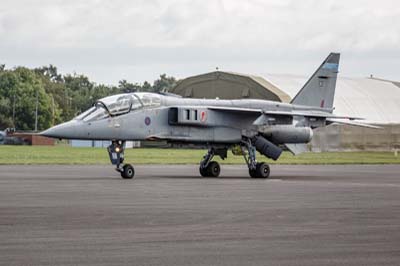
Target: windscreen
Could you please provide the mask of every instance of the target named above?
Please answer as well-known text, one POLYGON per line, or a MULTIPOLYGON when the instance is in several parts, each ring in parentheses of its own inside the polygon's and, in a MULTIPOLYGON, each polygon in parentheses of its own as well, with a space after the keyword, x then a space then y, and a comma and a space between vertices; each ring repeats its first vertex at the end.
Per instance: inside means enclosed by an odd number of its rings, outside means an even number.
POLYGON ((105 108, 101 103, 96 103, 95 105, 86 111, 74 118, 77 120, 82 120, 86 122, 94 121, 102 119, 109 117, 109 114, 105 108))
POLYGON ((83 117, 83 121, 87 122, 100 120, 105 118, 109 117, 109 115, 107 111, 102 105, 98 104, 93 112, 89 113, 86 117, 83 117))
POLYGON ((75 117, 76 120, 81 120, 89 114, 93 112, 96 108, 95 106, 92 107, 82 113, 75 117))

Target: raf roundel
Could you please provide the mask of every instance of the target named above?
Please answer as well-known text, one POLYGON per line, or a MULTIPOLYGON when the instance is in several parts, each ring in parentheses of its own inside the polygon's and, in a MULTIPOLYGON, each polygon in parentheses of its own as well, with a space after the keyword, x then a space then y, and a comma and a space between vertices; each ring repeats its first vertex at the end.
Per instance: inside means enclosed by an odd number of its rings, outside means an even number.
POLYGON ((151 124, 151 120, 150 117, 146 117, 144 121, 147 126, 149 126, 151 124))

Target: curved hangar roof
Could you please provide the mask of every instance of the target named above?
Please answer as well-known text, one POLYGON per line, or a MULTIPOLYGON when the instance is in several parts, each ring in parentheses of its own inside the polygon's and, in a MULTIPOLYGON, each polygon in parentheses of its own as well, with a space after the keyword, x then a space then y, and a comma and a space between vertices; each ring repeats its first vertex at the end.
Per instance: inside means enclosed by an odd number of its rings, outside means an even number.
MULTIPOLYGON (((181 95, 185 97, 202 98, 214 98, 233 99, 248 98, 265 99, 284 102, 289 102, 303 86, 309 77, 307 76, 267 74, 262 77, 237 73, 217 71, 213 72, 191 77, 181 80, 170 92, 181 95)), ((335 100, 334 104, 335 108, 334 113, 338 115, 362 117, 373 123, 400 123, 400 83, 384 80, 372 78, 348 78, 339 76, 337 82, 335 100)))
POLYGON ((287 102, 291 99, 289 95, 264 79, 260 77, 237 73, 217 71, 196 76, 189 77, 182 80, 173 88, 169 92, 181 95, 184 97, 201 98, 210 98, 235 99, 246 98, 267 99, 276 101, 287 102))
MULTIPOLYGON (((370 122, 377 123, 400 123, 400 83, 380 79, 370 78, 348 78, 339 76, 337 81, 334 105, 335 109, 334 113, 338 115, 362 117, 370 122)), ((277 75, 269 74, 265 77, 271 83, 280 88, 290 95, 290 97, 294 97, 298 91, 308 79, 308 77, 291 75, 277 75)))

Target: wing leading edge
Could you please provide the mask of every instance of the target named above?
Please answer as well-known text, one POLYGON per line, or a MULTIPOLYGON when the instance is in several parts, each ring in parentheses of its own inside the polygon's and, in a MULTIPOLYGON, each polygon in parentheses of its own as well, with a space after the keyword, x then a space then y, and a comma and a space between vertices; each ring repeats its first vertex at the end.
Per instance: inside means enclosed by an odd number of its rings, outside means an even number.
MULTIPOLYGON (((291 111, 271 110, 253 109, 249 108, 231 107, 223 107, 211 106, 206 108, 211 110, 224 112, 235 113, 259 113, 260 115, 277 116, 298 116, 314 118, 326 118, 327 124, 331 124, 334 123, 351 125, 356 126, 372 128, 379 129, 380 127, 364 123, 353 121, 356 120, 363 120, 363 118, 357 117, 343 116, 339 116, 329 113, 321 111, 311 110, 295 110, 291 111)), ((260 119, 255 120, 255 124, 259 124, 256 121, 260 119)))

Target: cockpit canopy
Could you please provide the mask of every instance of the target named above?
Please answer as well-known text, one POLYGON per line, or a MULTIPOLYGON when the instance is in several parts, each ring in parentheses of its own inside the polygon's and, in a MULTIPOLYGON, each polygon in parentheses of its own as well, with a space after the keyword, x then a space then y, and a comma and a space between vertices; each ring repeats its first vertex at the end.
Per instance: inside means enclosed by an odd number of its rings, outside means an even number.
POLYGON ((120 94, 107 97, 101 99, 96 102, 93 107, 89 109, 75 118, 75 119, 79 120, 88 121, 93 121, 102 119, 106 118, 110 116, 116 116, 128 113, 137 110, 148 107, 157 107, 161 105, 161 99, 160 95, 152 93, 132 93, 128 94, 120 94))

